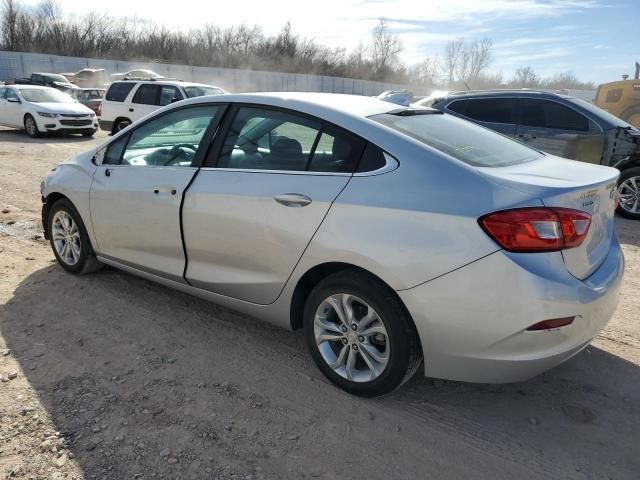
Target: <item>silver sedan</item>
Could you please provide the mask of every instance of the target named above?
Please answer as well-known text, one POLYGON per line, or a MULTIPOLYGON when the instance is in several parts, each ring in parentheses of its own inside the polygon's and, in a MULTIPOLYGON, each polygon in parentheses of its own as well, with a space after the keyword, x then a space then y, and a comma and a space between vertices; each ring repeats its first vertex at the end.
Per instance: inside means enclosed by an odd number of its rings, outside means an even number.
POLYGON ((426 376, 473 382, 508 382, 524 380, 566 360, 584 348, 606 324, 616 307, 625 262, 613 230, 617 169, 570 161, 544 154, 470 122, 431 109, 404 107, 365 97, 326 94, 283 93, 201 97, 172 104, 131 125, 101 145, 56 167, 42 183, 43 223, 58 263, 70 273, 89 273, 106 264, 260 318, 289 330, 303 329, 312 358, 331 381, 353 394, 373 396, 386 393, 406 382, 422 365, 426 376))

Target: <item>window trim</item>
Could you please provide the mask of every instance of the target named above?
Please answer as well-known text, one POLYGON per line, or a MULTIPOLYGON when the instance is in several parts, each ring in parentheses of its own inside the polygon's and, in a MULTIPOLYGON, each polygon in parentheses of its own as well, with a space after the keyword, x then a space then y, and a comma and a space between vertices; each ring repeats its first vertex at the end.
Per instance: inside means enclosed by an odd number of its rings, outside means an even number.
POLYGON ((385 160, 385 165, 375 170, 363 172, 356 172, 352 175, 355 177, 364 177, 380 175, 386 173, 396 170, 399 166, 399 162, 397 158, 387 152, 383 149, 372 143, 375 147, 380 149, 383 153, 385 160))
POLYGON ((576 132, 581 132, 584 134, 592 133, 591 124, 596 125, 600 134, 604 131, 601 125, 589 115, 575 108, 571 105, 549 98, 538 98, 526 96, 519 96, 518 99, 518 104, 521 99, 547 101, 555 103, 565 107, 584 117, 588 120, 588 126, 587 130, 566 129, 545 127, 538 127, 521 124, 517 121, 520 119, 520 112, 517 110, 516 121, 516 127, 522 126, 524 128, 533 128, 549 130, 558 130, 576 132))
MULTIPOLYGON (((509 96, 506 95, 502 96, 489 96, 460 98, 456 98, 445 104, 444 108, 447 110, 447 113, 466 119, 475 123, 511 126, 517 127, 518 103, 520 97, 516 96, 509 96), (487 100, 491 100, 493 99, 510 99, 514 101, 514 107, 512 112, 514 120, 514 123, 494 122, 475 119, 449 109, 449 105, 457 101, 487 100)), ((466 113, 466 106, 465 111, 466 113)))
MULTIPOLYGON (((245 102, 233 102, 229 107, 223 120, 207 153, 201 166, 202 170, 210 170, 255 173, 296 175, 327 176, 351 176, 355 175, 356 170, 366 146, 366 143, 373 143, 363 137, 340 126, 310 114, 291 109, 265 104, 257 104, 245 102), (219 157, 227 135, 237 113, 240 108, 254 108, 266 110, 271 110, 304 118, 320 124, 320 128, 314 142, 314 147, 323 131, 335 129, 339 132, 344 132, 362 142, 363 147, 357 159, 351 172, 322 172, 291 170, 242 169, 234 168, 218 167, 219 157)), ((372 172, 360 172, 363 174, 369 174, 372 172)))
MULTIPOLYGON (((218 111, 213 115, 211 120, 201 139, 197 150, 189 167, 175 167, 178 168, 201 168, 212 143, 212 141, 216 136, 222 119, 228 109, 229 104, 225 102, 209 102, 203 103, 190 104, 171 109, 158 115, 155 115, 135 125, 135 128, 125 134, 114 137, 96 151, 94 158, 100 157, 100 162, 95 164, 99 166, 107 166, 108 168, 123 167, 130 168, 132 165, 122 165, 122 158, 127 148, 131 137, 134 131, 155 120, 178 111, 191 108, 212 107, 218 107, 218 111), (126 137, 125 144, 120 157, 118 164, 104 164, 104 159, 110 147, 121 139, 126 137)), ((167 166, 155 165, 151 165, 144 168, 168 168, 167 166)))

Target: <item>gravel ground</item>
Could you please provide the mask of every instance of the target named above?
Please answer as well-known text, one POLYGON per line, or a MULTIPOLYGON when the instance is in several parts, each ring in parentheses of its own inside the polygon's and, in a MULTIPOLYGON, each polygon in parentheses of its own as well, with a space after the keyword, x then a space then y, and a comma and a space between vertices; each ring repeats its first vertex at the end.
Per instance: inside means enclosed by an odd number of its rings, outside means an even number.
POLYGON ((39 182, 53 165, 107 137, 101 132, 95 140, 68 137, 31 140, 22 133, 0 128, 0 470, 0 478, 41 479, 273 479, 278 478, 511 479, 640 479, 640 224, 618 218, 616 227, 625 251, 627 267, 620 305, 613 320, 589 348, 563 365, 526 383, 493 386, 433 380, 417 375, 408 385, 385 398, 369 400, 352 397, 329 385, 313 365, 300 334, 281 331, 234 312, 109 268, 90 276, 76 277, 65 273, 55 263, 48 244, 41 237, 39 182))

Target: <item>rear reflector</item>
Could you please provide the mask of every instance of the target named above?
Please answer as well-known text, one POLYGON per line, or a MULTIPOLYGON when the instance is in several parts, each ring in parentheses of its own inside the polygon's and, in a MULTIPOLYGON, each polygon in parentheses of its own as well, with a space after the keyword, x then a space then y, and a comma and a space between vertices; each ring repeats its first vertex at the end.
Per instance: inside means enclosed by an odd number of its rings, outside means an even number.
POLYGON ((526 329, 528 331, 536 331, 553 329, 563 327, 568 325, 572 323, 575 317, 565 317, 567 318, 552 319, 539 322, 533 325, 526 329))
POLYGON ((585 212, 564 208, 529 207, 500 211, 483 216, 478 221, 485 232, 505 250, 513 252, 536 252, 555 251, 579 246, 586 238, 591 222, 591 215, 585 212))

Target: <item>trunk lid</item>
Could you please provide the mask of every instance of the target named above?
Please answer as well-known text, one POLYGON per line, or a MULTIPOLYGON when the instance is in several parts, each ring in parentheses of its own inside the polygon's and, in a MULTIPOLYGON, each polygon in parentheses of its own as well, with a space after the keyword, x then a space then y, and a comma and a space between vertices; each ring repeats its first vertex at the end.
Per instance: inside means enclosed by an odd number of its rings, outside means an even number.
POLYGON ((586 238, 580 246, 562 251, 562 256, 568 271, 578 279, 585 279, 599 267, 608 254, 614 232, 614 222, 616 186, 619 171, 613 168, 567 160, 552 156, 546 156, 541 159, 512 166, 495 168, 482 167, 478 169, 493 182, 524 192, 541 201, 548 207, 565 207, 589 213, 592 217, 590 227, 586 238))

